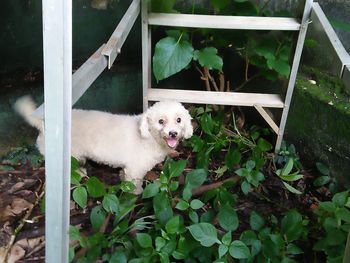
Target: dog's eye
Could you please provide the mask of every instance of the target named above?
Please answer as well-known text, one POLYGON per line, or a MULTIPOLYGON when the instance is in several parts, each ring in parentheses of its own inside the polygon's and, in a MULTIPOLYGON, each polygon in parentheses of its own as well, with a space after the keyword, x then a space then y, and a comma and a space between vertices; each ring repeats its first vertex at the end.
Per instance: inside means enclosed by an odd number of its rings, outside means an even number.
POLYGON ((177 118, 177 123, 180 123, 181 122, 181 118, 177 118))
POLYGON ((163 125, 164 123, 164 121, 165 120, 161 119, 157 122, 159 122, 159 124, 163 125))

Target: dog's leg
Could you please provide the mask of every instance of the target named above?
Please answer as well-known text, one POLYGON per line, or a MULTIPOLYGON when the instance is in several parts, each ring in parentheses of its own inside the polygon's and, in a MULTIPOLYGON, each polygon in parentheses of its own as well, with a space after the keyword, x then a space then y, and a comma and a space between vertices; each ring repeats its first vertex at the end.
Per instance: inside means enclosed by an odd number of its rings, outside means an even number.
POLYGON ((144 171, 138 171, 135 169, 125 168, 124 171, 124 179, 125 181, 129 181, 134 183, 136 187, 133 193, 137 195, 141 194, 143 192, 143 188, 142 186, 145 173, 144 171))

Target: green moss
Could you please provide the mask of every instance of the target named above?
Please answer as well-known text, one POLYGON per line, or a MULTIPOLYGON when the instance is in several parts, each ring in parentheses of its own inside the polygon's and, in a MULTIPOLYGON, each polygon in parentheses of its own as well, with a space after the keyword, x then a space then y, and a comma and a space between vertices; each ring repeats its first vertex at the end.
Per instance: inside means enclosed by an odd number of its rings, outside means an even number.
POLYGON ((297 145, 303 156, 308 158, 312 164, 318 161, 324 162, 331 168, 332 174, 340 180, 345 185, 350 185, 350 179, 348 175, 350 168, 350 109, 349 99, 344 92, 344 86, 335 78, 324 73, 311 68, 303 68, 298 77, 296 88, 294 92, 286 129, 286 139, 290 142, 297 145), (317 84, 312 84, 309 80, 315 80, 317 84))
POLYGON ((339 78, 329 75, 314 68, 307 67, 303 67, 297 79, 296 88, 304 92, 309 93, 312 97, 330 105, 338 110, 347 114, 350 114, 350 100, 349 96, 345 93, 345 89, 344 85, 339 78), (311 83, 311 81, 316 81, 316 84, 311 83))

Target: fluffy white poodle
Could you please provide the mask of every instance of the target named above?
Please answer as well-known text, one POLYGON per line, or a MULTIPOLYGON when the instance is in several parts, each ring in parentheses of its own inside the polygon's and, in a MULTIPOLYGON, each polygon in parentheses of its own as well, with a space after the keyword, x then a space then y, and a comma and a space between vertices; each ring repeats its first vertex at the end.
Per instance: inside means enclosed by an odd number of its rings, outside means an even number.
MULTIPOLYGON (((193 133, 190 114, 180 103, 173 101, 165 101, 156 103, 145 112, 143 114, 131 116, 127 115, 118 115, 105 112, 89 110, 72 110, 72 145, 71 150, 72 156, 76 157, 81 163, 88 159, 114 167, 120 167, 124 168, 125 180, 134 182, 136 186, 135 194, 139 194, 143 191, 142 186, 142 182, 145 174, 157 164, 163 161, 167 155, 174 151, 180 140, 190 138, 193 133)), ((44 155, 44 126, 42 120, 31 115, 36 108, 36 106, 30 97, 26 96, 19 99, 14 106, 16 111, 31 125, 39 130, 39 135, 37 139, 37 146, 40 152, 44 155)))

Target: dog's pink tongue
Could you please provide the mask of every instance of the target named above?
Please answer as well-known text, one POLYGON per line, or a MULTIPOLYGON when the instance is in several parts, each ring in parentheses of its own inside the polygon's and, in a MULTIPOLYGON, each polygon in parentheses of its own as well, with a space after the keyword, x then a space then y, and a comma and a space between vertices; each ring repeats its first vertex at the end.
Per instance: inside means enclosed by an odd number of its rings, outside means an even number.
POLYGON ((177 143, 177 139, 173 138, 167 138, 167 140, 166 140, 169 147, 174 148, 175 147, 177 143))

